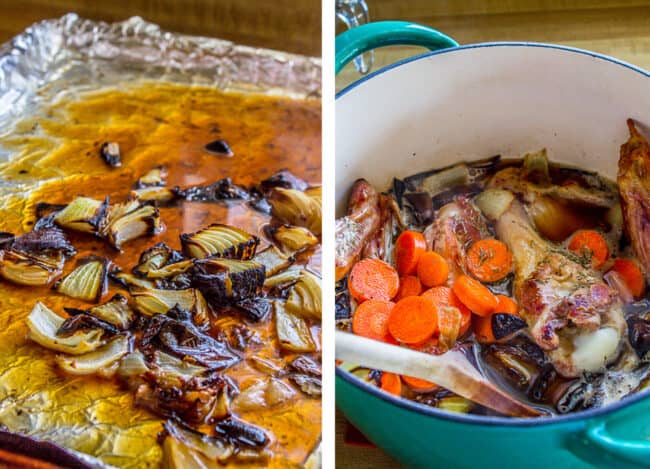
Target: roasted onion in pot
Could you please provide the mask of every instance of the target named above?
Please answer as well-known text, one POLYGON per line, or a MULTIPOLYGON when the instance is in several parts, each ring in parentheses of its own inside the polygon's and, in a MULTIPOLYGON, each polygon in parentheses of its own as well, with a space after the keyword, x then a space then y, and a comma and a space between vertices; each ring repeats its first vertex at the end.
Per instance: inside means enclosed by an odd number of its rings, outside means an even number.
POLYGON ((265 268, 265 273, 266 277, 269 277, 288 268, 294 263, 295 259, 293 256, 289 256, 282 252, 276 246, 272 245, 262 251, 258 252, 252 260, 264 266, 265 268))
POLYGON ((304 317, 308 317, 321 320, 322 314, 322 295, 320 278, 307 270, 303 270, 300 274, 300 278, 292 287, 285 305, 288 312, 304 317))
POLYGON ((75 269, 55 284, 54 289, 58 292, 67 296, 90 302, 99 302, 101 298, 107 290, 108 260, 95 256, 89 256, 89 257, 79 260, 75 269))
POLYGON ((204 298, 200 291, 196 289, 174 290, 148 289, 134 288, 131 292, 135 309, 142 314, 149 316, 156 314, 164 314, 176 306, 184 310, 193 312, 195 322, 200 325, 208 324, 208 308, 204 298))
POLYGON ((321 203, 315 188, 311 195, 307 193, 292 189, 275 188, 271 193, 268 200, 272 207, 272 215, 279 220, 285 223, 308 228, 312 233, 318 236, 321 234, 321 203))
POLYGON ((209 258, 196 261, 192 284, 202 292, 211 303, 222 304, 252 297, 259 293, 265 279, 265 271, 264 266, 253 261, 247 260, 209 258))
POLYGON ((111 207, 106 218, 106 224, 102 226, 101 233, 118 251, 124 243, 142 236, 154 235, 160 232, 162 228, 158 209, 151 205, 137 203, 134 209, 133 202, 125 202, 123 207, 111 207))
POLYGON ((91 352, 80 355, 71 356, 59 355, 56 357, 56 361, 60 368, 67 373, 75 375, 86 375, 99 373, 106 370, 113 364, 119 360, 129 352, 129 336, 121 334, 117 336, 103 346, 91 352))
POLYGON ((206 228, 194 233, 181 235, 181 243, 183 247, 183 251, 187 256, 200 259, 212 256, 218 257, 248 260, 254 256, 259 240, 257 237, 253 236, 238 228, 222 224, 213 224, 206 228))
POLYGON ((315 352, 317 348, 309 327, 304 319, 286 310, 284 304, 279 301, 274 301, 274 309, 277 333, 281 347, 290 351, 304 353, 315 352))
POLYGON ((113 325, 122 330, 128 329, 134 318, 134 313, 131 309, 126 298, 119 294, 115 294, 110 300, 103 304, 95 306, 87 310, 77 310, 73 308, 63 308, 70 314, 75 314, 84 313, 89 314, 113 325))
POLYGON ((266 231, 270 236, 281 248, 286 254, 293 254, 304 250, 315 245, 319 242, 317 237, 312 234, 307 228, 287 225, 283 225, 276 227, 268 226, 266 231))
POLYGON ((107 211, 109 199, 108 197, 102 201, 86 197, 77 197, 64 208, 55 215, 53 219, 55 223, 64 228, 87 233, 92 233, 97 231, 107 211))
POLYGON ((46 286, 63 271, 64 258, 62 254, 58 254, 51 256, 37 256, 10 250, 0 250, 0 276, 6 280, 16 284, 30 286, 46 286))

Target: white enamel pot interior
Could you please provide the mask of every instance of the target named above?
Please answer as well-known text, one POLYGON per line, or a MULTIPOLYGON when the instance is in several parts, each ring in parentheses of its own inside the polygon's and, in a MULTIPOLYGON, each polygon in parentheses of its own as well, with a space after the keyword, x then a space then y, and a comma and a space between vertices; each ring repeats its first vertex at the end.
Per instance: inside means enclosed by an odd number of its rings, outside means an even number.
POLYGON ((336 193, 337 217, 344 212, 349 189, 356 178, 364 178, 381 190, 388 189, 393 177, 401 178, 421 171, 499 154, 505 157, 514 157, 546 147, 551 160, 567 163, 615 178, 620 146, 628 137, 625 120, 630 117, 645 125, 650 125, 650 74, 628 64, 584 51, 556 46, 526 43, 498 43, 467 46, 426 54, 379 71, 356 83, 339 94, 336 103, 336 193))

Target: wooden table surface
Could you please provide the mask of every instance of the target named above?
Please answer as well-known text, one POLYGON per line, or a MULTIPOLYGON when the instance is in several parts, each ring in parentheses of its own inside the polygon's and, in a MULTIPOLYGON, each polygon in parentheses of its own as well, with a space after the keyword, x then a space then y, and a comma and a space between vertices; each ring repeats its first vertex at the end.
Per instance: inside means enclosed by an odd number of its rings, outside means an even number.
MULTIPOLYGON (((388 20, 400 20, 413 21, 431 26, 451 36, 461 44, 496 41, 529 41, 554 43, 587 49, 613 56, 650 70, 650 2, 630 0, 602 1, 598 0, 584 0, 577 2, 558 0, 484 0, 467 0, 460 2, 449 0, 428 1, 424 0, 367 0, 371 21, 388 20)), ((336 422, 336 465, 340 468, 367 468, 380 469, 401 467, 398 463, 378 449, 347 446, 343 441, 346 424, 342 415, 337 411, 336 422)), ((375 70, 398 60, 424 51, 413 47, 388 47, 375 52, 375 70)), ((337 91, 360 77, 349 64, 337 77, 337 91)))
POLYGON ((140 16, 149 21, 159 24, 163 29, 189 34, 222 38, 243 44, 286 51, 313 56, 321 56, 321 4, 320 0, 144 0, 0 0, 0 43, 8 40, 33 23, 45 19, 56 18, 72 11, 85 18, 110 22, 120 21, 133 16, 140 16))

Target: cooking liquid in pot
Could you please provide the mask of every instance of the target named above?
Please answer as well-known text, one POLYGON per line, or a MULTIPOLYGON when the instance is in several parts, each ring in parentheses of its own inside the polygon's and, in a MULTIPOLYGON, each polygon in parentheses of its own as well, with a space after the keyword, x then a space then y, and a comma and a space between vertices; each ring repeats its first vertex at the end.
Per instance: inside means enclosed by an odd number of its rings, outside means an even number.
MULTIPOLYGON (((100 199, 110 196, 112 202, 125 200, 138 178, 159 164, 167 167, 167 187, 208 184, 226 177, 247 188, 285 167, 313 185, 320 182, 321 115, 320 102, 218 92, 211 88, 145 83, 122 90, 107 90, 64 99, 43 110, 0 138, 4 154, 12 155, 8 162, 0 164, 0 230, 20 234, 33 228, 36 203, 66 204, 79 195, 100 199), (119 142, 123 166, 110 169, 99 155, 102 142, 119 142), (223 138, 235 153, 231 158, 206 153, 204 144, 223 138)), ((0 280, 0 424, 13 431, 44 439, 96 457, 116 466, 151 467, 159 466, 163 452, 156 440, 163 420, 134 405, 133 394, 114 381, 94 377, 69 376, 57 369, 54 353, 27 339, 25 319, 38 300, 60 314, 64 306, 86 309, 92 305, 55 293, 46 287, 34 288, 14 285, 0 280)), ((261 228, 270 221, 268 216, 249 207, 246 203, 209 203, 182 201, 177 205, 159 207, 165 230, 157 236, 139 238, 125 244, 121 253, 90 235, 67 232, 80 258, 91 253, 106 257, 129 273, 143 250, 161 242, 180 250, 179 235, 198 230, 214 222, 236 226, 262 239, 258 251, 266 247, 261 228)), ((289 402, 276 407, 241 411, 239 417, 264 429, 271 436, 269 467, 291 467, 304 461, 319 443, 321 423, 321 401, 297 391, 289 402)), ((243 389, 269 376, 249 364, 252 355, 274 361, 281 369, 297 355, 281 351, 272 319, 245 325, 259 335, 261 346, 246 350, 246 358, 225 372, 243 389)), ((320 246, 301 254, 298 262, 320 272, 320 246)), ((222 316, 212 322, 215 330, 242 321, 235 317, 222 316)), ((129 295, 112 281, 102 302, 119 292, 129 295)), ((314 337, 320 336, 320 325, 311 326, 314 337)), ((72 270, 75 262, 67 261, 64 274, 72 270)))

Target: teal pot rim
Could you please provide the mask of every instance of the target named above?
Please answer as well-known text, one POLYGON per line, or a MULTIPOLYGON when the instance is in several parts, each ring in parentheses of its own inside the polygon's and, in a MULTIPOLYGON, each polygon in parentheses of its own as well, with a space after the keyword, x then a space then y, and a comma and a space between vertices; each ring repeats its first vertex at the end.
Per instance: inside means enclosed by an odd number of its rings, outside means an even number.
MULTIPOLYGON (((559 416, 552 416, 527 419, 495 416, 484 416, 465 414, 456 414, 440 410, 412 401, 391 395, 368 383, 363 382, 347 372, 337 367, 336 372, 337 377, 388 403, 418 414, 459 423, 488 426, 515 427, 550 426, 596 418, 609 415, 643 400, 650 396, 650 389, 641 392, 604 407, 586 410, 559 416)), ((585 55, 629 69, 646 77, 650 78, 650 72, 631 64, 605 55, 582 49, 551 44, 528 42, 494 42, 468 45, 428 52, 396 62, 359 79, 336 94, 337 100, 366 81, 400 66, 437 55, 458 53, 468 49, 495 47, 530 47, 555 49, 576 54, 585 55)))

